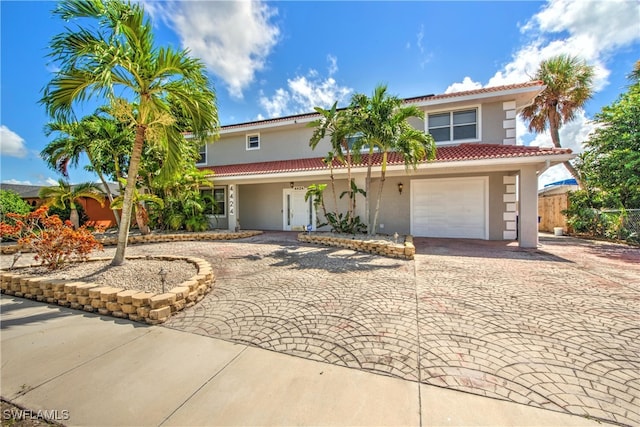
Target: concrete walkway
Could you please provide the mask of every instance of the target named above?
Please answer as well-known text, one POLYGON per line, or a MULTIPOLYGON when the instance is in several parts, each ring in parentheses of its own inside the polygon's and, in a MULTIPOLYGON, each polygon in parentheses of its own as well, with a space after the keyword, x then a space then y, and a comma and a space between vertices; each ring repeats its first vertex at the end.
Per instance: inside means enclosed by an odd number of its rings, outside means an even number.
POLYGON ((473 395, 314 361, 162 327, 151 327, 20 299, 1 296, 0 301, 1 312, 2 397, 35 411, 44 411, 66 425, 107 426, 332 425, 354 426, 359 425, 428 426, 459 425, 577 426, 598 425, 594 420, 473 395))

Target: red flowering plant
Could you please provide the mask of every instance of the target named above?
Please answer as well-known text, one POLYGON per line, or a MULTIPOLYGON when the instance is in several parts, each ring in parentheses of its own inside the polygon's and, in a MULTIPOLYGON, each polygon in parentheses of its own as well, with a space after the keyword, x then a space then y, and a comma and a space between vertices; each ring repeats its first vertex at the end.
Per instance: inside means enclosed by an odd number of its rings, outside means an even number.
POLYGON ((63 221, 56 215, 48 215, 48 207, 42 206, 34 211, 24 215, 11 213, 5 215, 13 220, 13 224, 2 222, 0 226, 0 236, 16 238, 20 246, 30 249, 36 253, 35 260, 40 262, 51 270, 58 269, 67 262, 72 261, 86 260, 91 252, 97 249, 102 250, 102 244, 97 241, 91 232, 84 226, 74 229, 70 221, 63 221))

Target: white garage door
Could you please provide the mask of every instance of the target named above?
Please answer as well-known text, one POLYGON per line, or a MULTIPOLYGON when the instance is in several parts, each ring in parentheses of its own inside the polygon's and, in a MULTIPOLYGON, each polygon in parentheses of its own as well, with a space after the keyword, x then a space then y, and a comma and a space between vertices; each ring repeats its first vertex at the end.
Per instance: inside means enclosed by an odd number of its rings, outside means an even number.
POLYGON ((488 239, 488 209, 487 205, 488 193, 488 177, 473 177, 469 178, 459 178, 411 180, 411 231, 414 236, 431 237, 465 238, 488 239))

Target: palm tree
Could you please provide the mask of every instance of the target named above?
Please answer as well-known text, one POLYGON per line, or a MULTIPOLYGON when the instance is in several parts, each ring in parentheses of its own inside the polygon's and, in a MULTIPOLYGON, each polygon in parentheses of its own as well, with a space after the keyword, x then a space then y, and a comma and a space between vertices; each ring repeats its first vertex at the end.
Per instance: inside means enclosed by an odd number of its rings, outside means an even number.
MULTIPOLYGON (((379 85, 375 89, 371 98, 361 94, 354 95, 352 102, 352 107, 356 116, 355 129, 361 137, 358 141, 358 147, 367 147, 369 152, 367 163, 366 194, 370 195, 372 160, 376 147, 382 155, 380 184, 378 188, 374 218, 368 229, 369 234, 375 234, 383 188, 386 177, 388 154, 395 151, 402 155, 406 167, 416 168, 420 161, 434 159, 436 152, 436 148, 434 140, 430 134, 417 130, 410 125, 407 120, 412 117, 423 118, 424 112, 414 106, 402 106, 403 102, 399 97, 387 95, 387 85, 379 85)), ((370 222, 370 216, 367 212, 367 218, 370 222)))
MULTIPOLYGON (((563 54, 548 59, 541 62, 533 80, 542 81, 546 87, 535 98, 533 102, 522 110, 521 116, 528 124, 529 132, 543 133, 548 127, 554 147, 561 148, 559 130, 563 124, 572 120, 577 112, 593 96, 593 84, 594 70, 592 66, 587 65, 585 61, 573 56, 563 54)), ((564 165, 582 187, 582 182, 578 173, 569 161, 565 161, 564 165)))
MULTIPOLYGON (((129 145, 134 136, 129 130, 122 127, 112 118, 95 114, 84 118, 80 121, 67 123, 58 121, 51 122, 45 126, 45 134, 48 136, 55 132, 58 136, 41 151, 41 156, 49 167, 61 173, 65 178, 69 178, 68 169, 69 165, 77 166, 82 153, 85 153, 89 161, 87 168, 97 174, 110 202, 114 200, 103 172, 111 168, 105 163, 110 162, 115 165, 115 177, 119 179, 118 157, 122 156, 123 144, 129 145)), ((113 209, 114 218, 119 225, 120 219, 117 210, 113 209)))
POLYGON ((43 187, 39 193, 39 197, 44 199, 44 204, 48 206, 53 206, 64 210, 68 205, 71 211, 70 216, 70 220, 75 230, 79 227, 79 215, 77 209, 77 204, 80 199, 85 198, 90 198, 96 200, 103 206, 104 204, 104 195, 101 190, 96 184, 87 182, 71 186, 70 184, 62 179, 59 179, 58 186, 48 187, 43 187))
POLYGON ((51 44, 51 55, 60 65, 60 70, 45 88, 42 102, 51 116, 64 121, 73 115, 73 106, 93 96, 102 96, 110 101, 116 118, 132 127, 135 133, 128 169, 117 248, 111 265, 121 265, 124 261, 133 204, 133 199, 144 143, 156 144, 165 155, 163 169, 174 171, 179 163, 180 145, 185 143, 168 100, 180 107, 181 115, 188 120, 194 137, 201 140, 218 129, 218 117, 214 91, 210 86, 204 66, 201 61, 190 57, 187 51, 155 46, 151 23, 146 18, 142 5, 138 3, 125 3, 119 0, 62 0, 54 13, 66 21, 81 19, 83 24, 93 20, 95 25, 78 26, 53 37, 51 44), (127 98, 118 98, 117 93, 127 98))

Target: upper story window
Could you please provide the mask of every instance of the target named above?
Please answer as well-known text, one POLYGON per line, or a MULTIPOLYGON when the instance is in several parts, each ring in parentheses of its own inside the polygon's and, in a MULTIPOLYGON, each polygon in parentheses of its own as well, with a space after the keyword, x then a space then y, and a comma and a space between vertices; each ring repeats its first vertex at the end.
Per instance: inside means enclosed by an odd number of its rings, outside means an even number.
POLYGON ((246 150, 255 150, 260 149, 260 135, 258 134, 248 134, 246 137, 246 150))
POLYGON ((428 115, 428 130, 436 142, 475 140, 479 138, 478 127, 478 108, 473 109, 436 113, 428 115))
POLYGON ((197 160, 196 159, 196 164, 206 164, 207 162, 207 148, 206 144, 203 144, 203 145, 199 147, 199 156, 197 160))
MULTIPOLYGON (((346 143, 352 153, 355 145, 356 146, 359 142, 362 137, 362 133, 357 133, 354 135, 350 136, 346 138, 346 143)), ((368 153, 369 151, 369 146, 364 145, 366 146, 361 146, 360 150, 360 153, 368 153)), ((379 152, 379 147, 375 146, 373 151, 375 152, 379 152)), ((343 145, 342 149, 342 153, 347 153, 343 145)))

